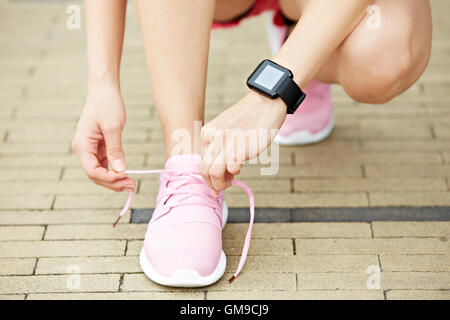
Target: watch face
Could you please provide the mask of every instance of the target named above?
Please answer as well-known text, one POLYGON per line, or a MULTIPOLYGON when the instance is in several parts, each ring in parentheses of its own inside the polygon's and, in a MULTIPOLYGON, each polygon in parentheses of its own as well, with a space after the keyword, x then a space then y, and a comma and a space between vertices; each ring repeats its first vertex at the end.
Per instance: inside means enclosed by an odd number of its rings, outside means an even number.
POLYGON ((247 83, 250 88, 255 89, 260 92, 273 98, 277 97, 277 90, 278 84, 286 77, 290 77, 290 72, 282 67, 276 64, 269 60, 264 60, 253 73, 248 79, 247 83))
POLYGON ((275 68, 270 65, 266 65, 262 71, 259 75, 255 80, 255 83, 265 88, 269 91, 273 90, 275 86, 282 77, 284 74, 283 72, 275 68))

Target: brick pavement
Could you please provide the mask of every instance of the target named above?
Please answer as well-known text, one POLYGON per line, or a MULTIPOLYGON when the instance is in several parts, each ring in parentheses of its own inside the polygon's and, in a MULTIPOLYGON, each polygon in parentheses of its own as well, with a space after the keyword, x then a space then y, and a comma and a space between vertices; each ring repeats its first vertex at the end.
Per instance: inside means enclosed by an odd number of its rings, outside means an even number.
MULTIPOLYGON (((230 285, 223 279, 213 286, 196 290, 173 290, 151 283, 140 271, 137 259, 146 225, 129 223, 128 215, 114 231, 110 226, 127 196, 112 193, 94 185, 87 180, 70 148, 71 137, 84 100, 86 71, 84 30, 68 30, 65 25, 67 2, 25 1, 0 0, 0 299, 106 298, 117 299, 218 299, 242 298, 263 299, 450 299, 449 222, 422 222, 258 223, 255 227, 248 262, 239 280, 230 285), (367 282, 371 274, 365 272, 371 267, 381 269, 381 289, 368 289, 367 282), (67 287, 74 269, 81 272, 79 289, 67 287)), ((392 102, 377 107, 352 102, 339 87, 333 88, 336 111, 336 129, 327 141, 314 146, 280 149, 280 169, 277 175, 261 177, 257 166, 247 166, 240 177, 254 189, 257 207, 290 208, 343 207, 362 208, 396 206, 450 207, 450 24, 446 16, 450 6, 447 0, 432 0, 435 19, 435 30, 433 56, 428 70, 415 86, 392 102)), ((122 71, 122 87, 128 111, 128 120, 124 138, 129 167, 156 168, 162 165, 160 131, 149 90, 141 37, 133 8, 130 4, 127 19, 127 29, 122 71)), ((263 17, 246 22, 240 29, 213 32, 207 96, 207 119, 212 118, 247 91, 243 80, 257 61, 268 56, 263 17)), ((229 259, 228 273, 237 264, 247 224, 229 224, 224 231, 224 247, 229 259)), ((156 190, 155 177, 142 177, 139 183, 139 192, 132 208, 153 208, 156 190)), ((247 198, 236 190, 229 190, 227 200, 229 207, 248 207, 247 198)))

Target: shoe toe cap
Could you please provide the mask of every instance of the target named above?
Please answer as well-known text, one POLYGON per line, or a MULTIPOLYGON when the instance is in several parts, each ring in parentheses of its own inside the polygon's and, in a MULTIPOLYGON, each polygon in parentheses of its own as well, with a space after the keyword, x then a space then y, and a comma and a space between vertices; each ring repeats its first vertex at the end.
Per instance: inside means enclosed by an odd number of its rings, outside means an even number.
POLYGON ((144 242, 144 248, 146 256, 150 264, 157 272, 163 276, 168 277, 172 276, 176 271, 185 270, 193 270, 199 273, 200 276, 204 277, 213 273, 219 262, 222 249, 221 230, 215 226, 207 223, 185 223, 163 228, 152 230, 148 233, 144 242))

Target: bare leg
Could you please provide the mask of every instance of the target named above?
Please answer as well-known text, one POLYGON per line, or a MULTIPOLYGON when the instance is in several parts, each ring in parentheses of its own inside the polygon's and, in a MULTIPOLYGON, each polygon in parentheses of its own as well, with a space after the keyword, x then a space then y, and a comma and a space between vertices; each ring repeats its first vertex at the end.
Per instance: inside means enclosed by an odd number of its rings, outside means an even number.
MULTIPOLYGON (((163 131, 166 158, 170 157, 177 142, 172 140, 172 133, 178 129, 184 129, 190 136, 194 138, 194 121, 203 121, 206 78, 210 32, 214 10, 215 1, 193 0, 174 0, 170 1, 150 0, 135 0, 135 2, 145 44, 146 56, 154 100, 163 131)), ((190 153, 195 152, 193 143, 191 142, 191 148, 185 152, 190 153)))
MULTIPOLYGON (((340 84, 349 95, 357 101, 371 103, 382 103, 390 100, 404 91, 414 84, 423 72, 428 63, 431 51, 431 35, 432 27, 429 1, 423 0, 375 0, 374 4, 380 9, 380 30, 367 27, 367 16, 362 20, 321 68, 315 77, 320 81, 340 84)), ((311 0, 279 0, 282 10, 291 20, 298 20, 311 0)))
POLYGON ((216 0, 216 4, 214 16, 214 20, 217 21, 224 22, 229 21, 238 16, 244 13, 252 7, 256 0, 216 0))

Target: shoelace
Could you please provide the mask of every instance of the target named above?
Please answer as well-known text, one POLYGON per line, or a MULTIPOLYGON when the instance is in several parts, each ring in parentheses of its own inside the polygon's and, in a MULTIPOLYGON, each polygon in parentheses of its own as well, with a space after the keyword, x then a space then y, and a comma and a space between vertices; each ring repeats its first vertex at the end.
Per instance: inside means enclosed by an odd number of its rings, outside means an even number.
MULTIPOLYGON (((245 263, 249 248, 251 239, 251 235, 253 226, 254 218, 254 196, 249 187, 245 184, 237 180, 233 180, 232 185, 238 186, 242 188, 247 194, 249 198, 250 208, 250 216, 249 227, 245 239, 240 261, 236 271, 232 277, 227 281, 230 283, 238 276, 242 269, 245 263)), ((128 170, 123 173, 130 174, 155 174, 168 173, 183 174, 182 172, 174 170, 128 170)), ((134 193, 135 192, 130 192, 126 203, 113 225, 114 228, 119 221, 121 217, 127 213, 130 208, 134 193)), ((188 175, 196 178, 203 179, 200 175, 192 174, 188 174, 188 175)))

